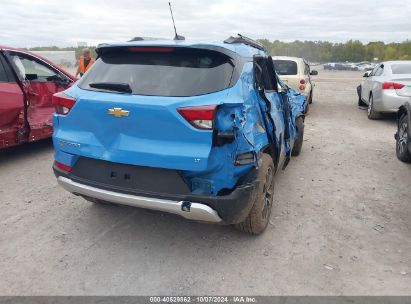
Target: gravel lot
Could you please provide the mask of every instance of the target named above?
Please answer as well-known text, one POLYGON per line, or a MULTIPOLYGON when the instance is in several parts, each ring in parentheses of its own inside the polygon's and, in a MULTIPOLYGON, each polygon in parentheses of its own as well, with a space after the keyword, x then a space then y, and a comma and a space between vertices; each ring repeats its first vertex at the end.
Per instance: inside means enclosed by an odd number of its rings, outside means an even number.
POLYGON ((301 156, 292 160, 287 169, 276 176, 276 205, 267 231, 259 237, 250 237, 229 227, 208 225, 189 222, 177 217, 128 207, 94 205, 70 194, 58 187, 51 169, 53 154, 51 141, 43 141, 0 152, 0 295, 173 295, 180 294, 222 295, 411 295, 411 166, 396 160, 394 139, 395 123, 392 116, 380 121, 367 120, 366 111, 357 109, 356 86, 362 76, 359 72, 321 72, 316 81, 314 103, 306 120, 305 140, 301 156))

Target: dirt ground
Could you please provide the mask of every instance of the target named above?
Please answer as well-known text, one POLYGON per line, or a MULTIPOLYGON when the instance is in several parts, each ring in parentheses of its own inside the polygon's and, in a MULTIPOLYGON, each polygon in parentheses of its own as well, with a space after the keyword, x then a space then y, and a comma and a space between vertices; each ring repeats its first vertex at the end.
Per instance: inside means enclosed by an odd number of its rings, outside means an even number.
POLYGON ((396 160, 394 139, 395 123, 392 117, 377 121, 367 120, 366 111, 357 109, 356 87, 361 77, 360 72, 321 72, 315 79, 316 85, 313 105, 307 118, 305 140, 301 156, 292 159, 287 169, 276 176, 275 208, 267 231, 259 237, 252 237, 238 232, 231 227, 207 225, 189 222, 177 217, 127 207, 94 205, 68 193, 58 186, 51 169, 53 154, 51 141, 38 142, 0 152, 0 295, 178 295, 411 295, 411 166, 396 160))

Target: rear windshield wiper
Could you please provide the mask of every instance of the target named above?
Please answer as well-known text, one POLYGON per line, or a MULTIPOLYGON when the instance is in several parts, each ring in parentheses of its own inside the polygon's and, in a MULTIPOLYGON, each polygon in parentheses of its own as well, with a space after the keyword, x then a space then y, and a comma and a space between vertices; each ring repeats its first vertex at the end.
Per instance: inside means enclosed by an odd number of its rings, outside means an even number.
POLYGON ((132 93, 132 90, 129 84, 125 83, 103 82, 99 83, 90 83, 89 86, 93 88, 106 90, 111 91, 126 93, 132 93))

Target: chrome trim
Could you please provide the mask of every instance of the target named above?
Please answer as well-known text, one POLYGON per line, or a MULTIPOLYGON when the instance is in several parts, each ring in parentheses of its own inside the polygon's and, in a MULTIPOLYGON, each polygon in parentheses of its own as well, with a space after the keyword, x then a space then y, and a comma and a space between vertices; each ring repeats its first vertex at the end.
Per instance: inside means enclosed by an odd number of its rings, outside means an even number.
POLYGON ((74 181, 68 178, 60 176, 57 180, 60 185, 69 192, 86 196, 118 204, 127 205, 141 208, 161 211, 178 215, 191 220, 218 223, 222 222, 222 219, 220 218, 215 210, 206 205, 194 202, 176 201, 155 198, 138 196, 120 193, 101 189, 81 184, 74 181), (190 209, 186 208, 187 205, 190 205, 190 209), (185 207, 183 211, 183 203, 185 207))

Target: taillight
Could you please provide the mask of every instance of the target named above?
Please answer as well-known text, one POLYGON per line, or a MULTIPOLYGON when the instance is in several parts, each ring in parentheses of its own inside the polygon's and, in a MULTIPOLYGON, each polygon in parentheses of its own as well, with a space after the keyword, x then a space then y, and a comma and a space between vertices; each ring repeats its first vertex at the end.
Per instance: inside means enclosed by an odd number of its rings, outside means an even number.
POLYGON ((299 88, 300 91, 304 91, 305 90, 305 86, 304 85, 300 85, 299 88))
POLYGON ((72 171, 72 167, 69 166, 64 164, 57 161, 55 161, 55 166, 61 170, 66 172, 70 172, 72 171))
POLYGON ((405 85, 403 84, 392 82, 384 82, 382 85, 382 90, 387 90, 394 89, 398 90, 402 89, 405 85))
POLYGON ((55 107, 56 114, 67 115, 71 109, 74 105, 76 101, 75 99, 61 92, 58 93, 54 94, 52 98, 52 103, 55 107))
POLYGON ((301 85, 304 85, 306 83, 304 79, 301 79, 300 82, 301 85))
POLYGON ((216 110, 217 105, 210 105, 208 106, 198 106, 178 108, 177 111, 193 126, 198 129, 207 130, 213 130, 213 122, 216 110))

